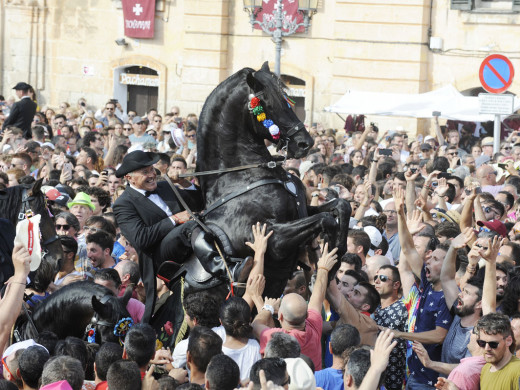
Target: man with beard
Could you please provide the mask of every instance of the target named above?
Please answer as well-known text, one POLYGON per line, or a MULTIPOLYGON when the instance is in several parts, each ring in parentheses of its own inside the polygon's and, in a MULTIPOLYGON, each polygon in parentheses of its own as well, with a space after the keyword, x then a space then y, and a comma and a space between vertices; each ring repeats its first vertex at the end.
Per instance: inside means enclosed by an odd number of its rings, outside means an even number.
POLYGON ((501 311, 500 308, 503 297, 504 299, 505 290, 507 286, 509 279, 509 272, 507 267, 502 263, 496 263, 496 291, 497 307, 497 311, 501 311))
POLYGON ((480 347, 484 349, 484 357, 487 363, 482 369, 481 374, 480 387, 482 390, 495 389, 519 389, 520 369, 520 359, 514 356, 515 344, 509 319, 507 316, 495 313, 491 313, 482 317, 478 322, 476 328, 476 333, 478 337, 477 342, 480 347))
MULTIPOLYGON (((425 239, 426 243, 420 243, 410 234, 404 210, 404 189, 395 189, 394 194, 394 199, 397 212, 399 238, 403 254, 400 259, 399 268, 403 285, 403 296, 411 318, 415 318, 415 322, 410 322, 408 332, 393 331, 395 337, 410 341, 417 341, 424 344, 432 360, 440 360, 441 347, 452 321, 452 317, 446 304, 440 278, 440 274, 443 262, 449 249, 449 245, 443 244, 436 246, 435 250, 431 251, 432 241, 437 241, 434 236, 430 239, 420 236, 421 240, 425 239), (415 278, 419 279, 420 283, 415 283, 415 278)), ((438 375, 435 371, 425 368, 421 363, 416 354, 413 350, 407 361, 410 374, 408 378, 407 389, 434 389, 438 375)))
MULTIPOLYGON (((443 344, 442 350, 441 361, 447 363, 458 363, 462 359, 469 356, 468 348, 471 332, 483 312, 483 303, 482 299, 483 287, 482 280, 476 277, 469 279, 459 293, 459 288, 455 279, 457 250, 464 248, 471 236, 462 233, 453 239, 445 259, 442 266, 440 279, 447 307, 451 308, 455 314, 454 319, 449 329, 443 344)), ((490 245, 490 240, 485 238, 476 241, 475 245, 483 254, 486 247, 485 257, 490 258, 489 262, 495 262, 499 247, 496 247, 496 238, 495 241, 495 246, 490 245)), ((486 307, 486 314, 491 311, 488 304, 486 307)), ((491 265, 487 268, 494 268, 491 265)))

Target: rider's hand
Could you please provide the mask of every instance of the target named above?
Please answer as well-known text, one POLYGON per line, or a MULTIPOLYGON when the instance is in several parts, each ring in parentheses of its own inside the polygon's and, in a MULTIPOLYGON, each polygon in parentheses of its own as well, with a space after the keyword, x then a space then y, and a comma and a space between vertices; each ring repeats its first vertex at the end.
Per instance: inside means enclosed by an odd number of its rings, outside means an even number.
POLYGON ((184 211, 180 212, 171 216, 170 218, 172 218, 176 225, 184 224, 186 222, 190 219, 190 214, 187 212, 189 211, 184 211))

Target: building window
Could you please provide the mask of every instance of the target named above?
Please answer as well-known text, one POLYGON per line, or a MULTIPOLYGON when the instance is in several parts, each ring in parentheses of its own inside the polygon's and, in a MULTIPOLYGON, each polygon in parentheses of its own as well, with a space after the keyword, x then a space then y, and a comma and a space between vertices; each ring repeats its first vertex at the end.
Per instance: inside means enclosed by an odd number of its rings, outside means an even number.
POLYGON ((451 0, 451 9, 463 10, 470 11, 470 10, 496 12, 516 12, 520 11, 520 0, 451 0))

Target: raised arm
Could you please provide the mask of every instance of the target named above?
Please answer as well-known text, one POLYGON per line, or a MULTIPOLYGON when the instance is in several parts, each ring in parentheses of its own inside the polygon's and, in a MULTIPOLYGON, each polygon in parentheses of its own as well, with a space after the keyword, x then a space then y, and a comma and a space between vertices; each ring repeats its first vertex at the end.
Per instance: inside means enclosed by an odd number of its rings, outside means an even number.
POLYGON ((7 282, 8 286, 4 297, 0 302, 0 311, 2 314, 0 317, 0 351, 3 352, 10 335, 11 330, 17 318, 23 303, 23 298, 26 285, 27 277, 30 271, 31 256, 25 247, 18 243, 14 248, 12 258, 14 269, 14 274, 7 282))
MULTIPOLYGON (((273 230, 266 235, 267 223, 261 226, 259 221, 257 224, 252 226, 252 230, 254 239, 254 243, 246 242, 246 245, 250 247, 254 252, 254 264, 249 275, 248 280, 255 278, 259 274, 263 275, 264 271, 264 258, 267 248, 268 241, 269 237, 273 234, 273 230)), ((243 297, 252 309, 254 302, 249 291, 246 287, 246 291, 243 297)))
POLYGON ((496 259, 498 255, 499 248, 503 245, 505 239, 501 239, 496 235, 492 240, 487 238, 487 249, 483 248, 479 248, 478 251, 481 257, 485 259, 487 263, 485 269, 485 273, 482 300, 482 314, 484 315, 496 312, 496 259))
POLYGON ((457 251, 465 246, 467 237, 463 232, 453 239, 442 265, 440 277, 442 288, 447 307, 451 308, 454 302, 458 299, 459 289, 455 280, 456 271, 456 259, 457 251))
POLYGON ((318 267, 316 280, 313 291, 310 298, 308 306, 309 310, 313 309, 319 313, 321 313, 322 305, 325 298, 325 295, 328 283, 328 274, 337 261, 337 248, 335 248, 330 252, 328 252, 328 244, 326 243, 323 248, 322 255, 317 264, 318 267))
POLYGON ((415 182, 420 173, 421 172, 417 171, 413 173, 409 170, 408 169, 405 173, 406 183, 406 207, 408 212, 409 212, 414 209, 415 200, 416 200, 415 182))
POLYGON ((381 376, 387 367, 388 365, 390 353, 397 345, 397 341, 392 341, 394 335, 391 330, 388 329, 380 333, 376 340, 374 349, 370 351, 370 367, 365 376, 358 390, 373 390, 378 388, 379 383, 381 376))
POLYGON ((363 185, 365 192, 362 200, 356 212, 354 217, 357 221, 364 217, 365 213, 370 207, 370 202, 374 199, 374 195, 372 193, 372 186, 371 182, 367 181, 363 185))
MULTIPOLYGON (((415 247, 412 236, 408 228, 406 218, 404 207, 404 189, 397 187, 394 191, 394 199, 398 220, 398 231, 401 248, 403 255, 400 260, 400 263, 404 261, 408 266, 410 271, 418 278, 420 278, 422 268, 424 267, 423 261, 420 257, 415 247)), ((405 272, 407 267, 402 267, 405 272)))

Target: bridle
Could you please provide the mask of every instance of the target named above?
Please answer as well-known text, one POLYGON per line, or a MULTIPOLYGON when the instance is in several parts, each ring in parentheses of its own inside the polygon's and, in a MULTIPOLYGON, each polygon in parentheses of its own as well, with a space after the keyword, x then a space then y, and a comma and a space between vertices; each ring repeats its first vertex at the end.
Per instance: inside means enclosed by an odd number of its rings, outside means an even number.
MULTIPOLYGON (((124 344, 122 340, 128 331, 134 324, 132 317, 125 317, 116 322, 111 322, 98 319, 98 313, 94 311, 94 313, 90 321, 87 325, 85 329, 84 337, 88 343, 96 343, 96 337, 97 335, 96 328, 100 326, 107 327, 112 329, 115 336, 119 338, 120 345, 124 344)), ((114 295, 106 294, 100 299, 100 303, 104 305, 113 299, 117 299, 114 295)))

